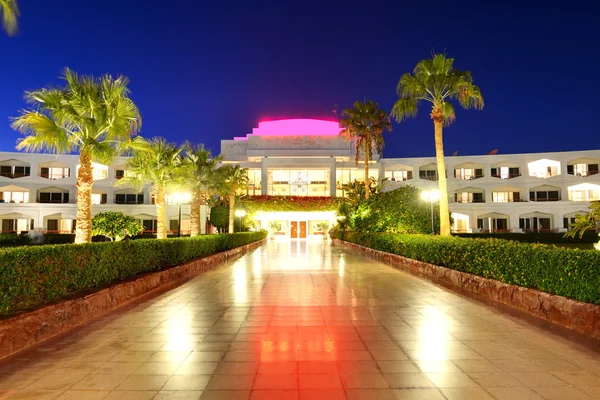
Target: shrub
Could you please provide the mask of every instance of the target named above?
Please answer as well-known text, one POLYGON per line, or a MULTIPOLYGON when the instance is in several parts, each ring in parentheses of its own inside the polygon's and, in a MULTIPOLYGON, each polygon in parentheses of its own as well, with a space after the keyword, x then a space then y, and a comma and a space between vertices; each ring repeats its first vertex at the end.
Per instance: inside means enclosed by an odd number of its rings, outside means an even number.
POLYGON ((134 276, 146 272, 155 271, 187 261, 244 245, 265 238, 266 231, 257 232, 221 235, 207 235, 191 238, 177 238, 161 240, 150 239, 130 240, 116 242, 94 243, 75 245, 53 245, 0 249, 0 313, 5 314, 20 308, 27 307, 56 299, 69 293, 90 289, 134 276))
POLYGON ((548 244, 557 243, 594 243, 598 241, 598 236, 594 231, 589 231, 584 233, 582 237, 565 237, 563 233, 545 232, 537 232, 515 233, 510 232, 504 233, 455 233, 454 236, 466 238, 493 238, 531 243, 544 243, 548 244))
POLYGON ((30 237, 25 234, 18 235, 14 233, 2 233, 0 236, 0 247, 10 247, 28 245, 30 242, 30 237))
POLYGON ((47 233, 45 234, 44 235, 44 244, 67 244, 74 243, 75 235, 76 234, 67 234, 51 233, 47 233))
POLYGON ((135 235, 139 233, 144 229, 141 221, 133 216, 127 215, 122 212, 113 212, 109 211, 100 213, 93 217, 92 222, 92 231, 93 235, 100 235, 108 237, 112 241, 120 241, 126 237, 135 235))
POLYGON ((228 228, 229 218, 229 206, 217 206, 211 208, 210 213, 210 220, 211 224, 217 228, 221 232, 228 228))
MULTIPOLYGON (((373 195, 367 200, 360 202, 351 215, 346 215, 350 220, 349 224, 352 229, 363 232, 385 232, 408 233, 431 233, 431 209, 429 204, 420 198, 420 190, 410 186, 405 186, 394 190, 373 195)), ((435 215, 436 228, 439 232, 439 216, 435 215)))
POLYGON ((423 235, 379 234, 371 234, 352 232, 336 231, 331 234, 337 238, 364 246, 464 272, 498 280, 505 283, 526 287, 591 303, 600 304, 600 252, 574 249, 565 249, 547 245, 522 243, 498 239, 469 239, 423 235))

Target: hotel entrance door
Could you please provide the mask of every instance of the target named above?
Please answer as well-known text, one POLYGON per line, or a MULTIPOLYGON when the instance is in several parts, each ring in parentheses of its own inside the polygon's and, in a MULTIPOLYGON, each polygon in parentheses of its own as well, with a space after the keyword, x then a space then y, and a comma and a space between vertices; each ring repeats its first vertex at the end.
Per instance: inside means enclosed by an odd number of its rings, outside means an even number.
POLYGON ((290 226, 290 237, 293 239, 306 239, 307 235, 307 221, 291 221, 290 226))

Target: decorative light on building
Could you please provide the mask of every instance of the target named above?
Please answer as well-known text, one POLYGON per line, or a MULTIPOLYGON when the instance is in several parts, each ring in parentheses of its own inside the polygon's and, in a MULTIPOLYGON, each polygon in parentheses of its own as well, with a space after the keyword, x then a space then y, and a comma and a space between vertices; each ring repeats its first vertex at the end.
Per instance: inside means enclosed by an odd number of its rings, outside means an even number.
POLYGON ((290 181, 291 191, 296 193, 301 192, 306 192, 308 187, 309 182, 308 181, 305 176, 304 176, 299 172, 297 177, 294 180, 290 181))

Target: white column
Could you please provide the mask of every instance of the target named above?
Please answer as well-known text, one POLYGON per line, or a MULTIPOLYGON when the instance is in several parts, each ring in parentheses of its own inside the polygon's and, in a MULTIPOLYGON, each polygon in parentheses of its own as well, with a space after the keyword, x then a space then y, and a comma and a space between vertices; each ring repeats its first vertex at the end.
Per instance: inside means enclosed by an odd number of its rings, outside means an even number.
POLYGON ((263 157, 261 163, 261 194, 263 195, 267 195, 268 193, 268 162, 267 157, 263 157))
POLYGON ((330 161, 330 180, 329 185, 330 197, 336 197, 336 158, 331 156, 330 161))

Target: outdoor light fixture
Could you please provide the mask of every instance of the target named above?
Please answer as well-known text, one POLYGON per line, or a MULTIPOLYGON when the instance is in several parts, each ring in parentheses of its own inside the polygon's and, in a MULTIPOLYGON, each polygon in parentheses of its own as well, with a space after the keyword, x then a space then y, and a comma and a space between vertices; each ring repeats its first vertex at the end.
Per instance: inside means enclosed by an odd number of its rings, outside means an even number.
POLYGON ((235 217, 238 217, 240 222, 239 231, 241 231, 242 227, 242 218, 246 215, 246 211, 242 209, 236 209, 234 213, 235 217))
POLYGON ((435 234, 434 215, 434 205, 433 207, 434 202, 438 201, 440 197, 440 194, 438 190, 435 189, 431 190, 422 191, 421 196, 421 198, 425 201, 429 202, 431 206, 431 220, 432 234, 435 234))

